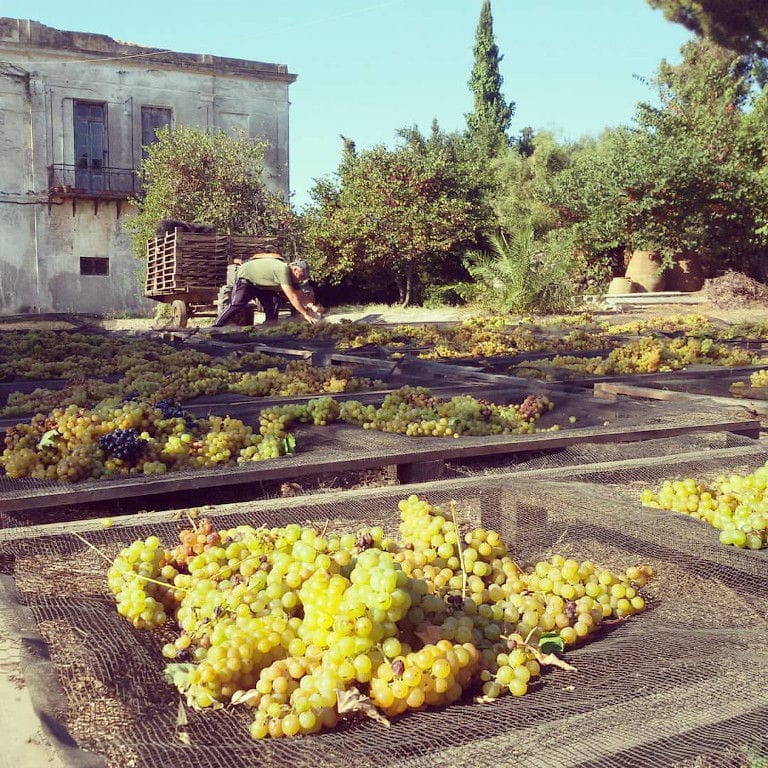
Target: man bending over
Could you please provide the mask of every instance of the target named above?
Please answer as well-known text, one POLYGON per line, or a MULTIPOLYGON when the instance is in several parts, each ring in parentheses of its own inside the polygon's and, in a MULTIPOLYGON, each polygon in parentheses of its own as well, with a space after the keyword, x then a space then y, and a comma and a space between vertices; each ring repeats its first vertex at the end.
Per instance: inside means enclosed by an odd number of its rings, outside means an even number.
POLYGON ((212 326, 222 327, 254 298, 258 300, 264 311, 266 324, 278 320, 279 294, 280 290, 296 310, 309 324, 316 324, 320 319, 306 306, 301 292, 296 288, 309 279, 309 266, 305 260, 301 259, 288 263, 277 253, 257 254, 246 262, 238 267, 236 279, 229 305, 221 309, 212 326))

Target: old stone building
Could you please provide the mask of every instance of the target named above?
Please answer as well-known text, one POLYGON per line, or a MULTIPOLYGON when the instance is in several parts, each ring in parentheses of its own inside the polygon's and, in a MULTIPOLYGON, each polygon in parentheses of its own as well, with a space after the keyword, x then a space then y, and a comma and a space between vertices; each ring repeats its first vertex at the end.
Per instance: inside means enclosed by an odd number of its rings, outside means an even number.
POLYGON ((240 131, 270 143, 266 158, 267 186, 288 195, 288 87, 296 78, 284 65, 160 50, 117 41, 104 35, 57 30, 29 20, 0 18, 0 314, 57 312, 134 313, 152 309, 155 303, 142 297, 141 264, 132 254, 130 234, 124 229, 125 217, 135 212, 128 200, 138 192, 136 169, 140 166, 143 146, 153 141, 156 126, 181 125, 211 130, 240 131))

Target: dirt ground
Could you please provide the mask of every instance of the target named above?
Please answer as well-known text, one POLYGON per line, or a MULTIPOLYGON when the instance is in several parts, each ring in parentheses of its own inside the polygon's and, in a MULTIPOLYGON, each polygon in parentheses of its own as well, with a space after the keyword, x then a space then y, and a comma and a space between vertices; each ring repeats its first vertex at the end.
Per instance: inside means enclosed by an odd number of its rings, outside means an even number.
MULTIPOLYGON (((3 743, 0 752, 0 768, 65 768, 65 763, 47 740, 26 688, 20 661, 19 644, 15 629, 10 625, 9 618, 0 611, 0 721, 3 725, 3 743)), ((618 322, 671 315, 702 315, 724 323, 760 322, 768 319, 768 307, 762 304, 752 304, 723 308, 714 306, 703 294, 687 294, 688 301, 646 305, 629 304, 614 308, 595 306, 589 310, 594 318, 618 322)), ((433 310, 378 306, 334 308, 326 317, 326 322, 337 322, 344 319, 373 323, 411 323, 459 321, 470 316, 465 310, 449 308, 433 310)), ((46 316, 39 318, 0 318, 0 329, 23 328, 72 328, 72 318, 46 316)), ((154 318, 97 320, 88 317, 87 322, 110 330, 149 330, 163 326, 154 318)), ((210 326, 210 319, 191 319, 189 329, 210 326)))

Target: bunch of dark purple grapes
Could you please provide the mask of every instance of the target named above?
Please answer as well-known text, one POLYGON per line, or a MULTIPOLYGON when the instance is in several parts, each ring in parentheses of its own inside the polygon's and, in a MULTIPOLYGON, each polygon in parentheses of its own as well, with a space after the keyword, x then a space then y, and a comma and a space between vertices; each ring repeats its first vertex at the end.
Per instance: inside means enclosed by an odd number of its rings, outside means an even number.
POLYGON ((186 424, 188 428, 192 428, 195 423, 194 417, 189 414, 175 401, 163 399, 158 401, 155 406, 161 413, 163 419, 178 418, 176 417, 184 418, 186 424))
POLYGON ((118 428, 109 433, 102 435, 99 439, 99 447, 107 454, 113 457, 131 462, 135 462, 141 455, 148 441, 140 437, 135 428, 129 428, 124 430, 118 428))

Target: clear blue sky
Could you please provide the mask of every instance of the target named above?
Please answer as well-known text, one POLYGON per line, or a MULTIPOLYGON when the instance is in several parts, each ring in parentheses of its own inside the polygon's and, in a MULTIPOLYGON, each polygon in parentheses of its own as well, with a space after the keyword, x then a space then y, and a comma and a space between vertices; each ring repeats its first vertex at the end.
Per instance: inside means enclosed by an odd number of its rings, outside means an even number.
MULTIPOLYGON (((472 96, 467 84, 473 60, 472 47, 482 0, 225 0, 215 3, 186 0, 130 0, 126 2, 42 0, 3 0, 0 13, 11 18, 28 18, 59 29, 97 33, 146 46, 285 64, 299 78, 290 88, 290 165, 292 198, 299 209, 306 204, 313 180, 336 171, 341 155, 340 133, 355 140, 359 148, 396 144, 395 130, 416 124, 426 133, 435 117, 445 131, 465 128, 464 114, 472 109, 472 96)), ((525 126, 554 130, 562 140, 597 134, 604 128, 632 123, 636 102, 654 100, 653 91, 637 77, 652 78, 661 60, 680 61, 679 48, 691 35, 681 27, 668 22, 643 0, 492 0, 495 39, 502 54, 503 96, 517 105, 511 131, 515 135, 525 126)))

